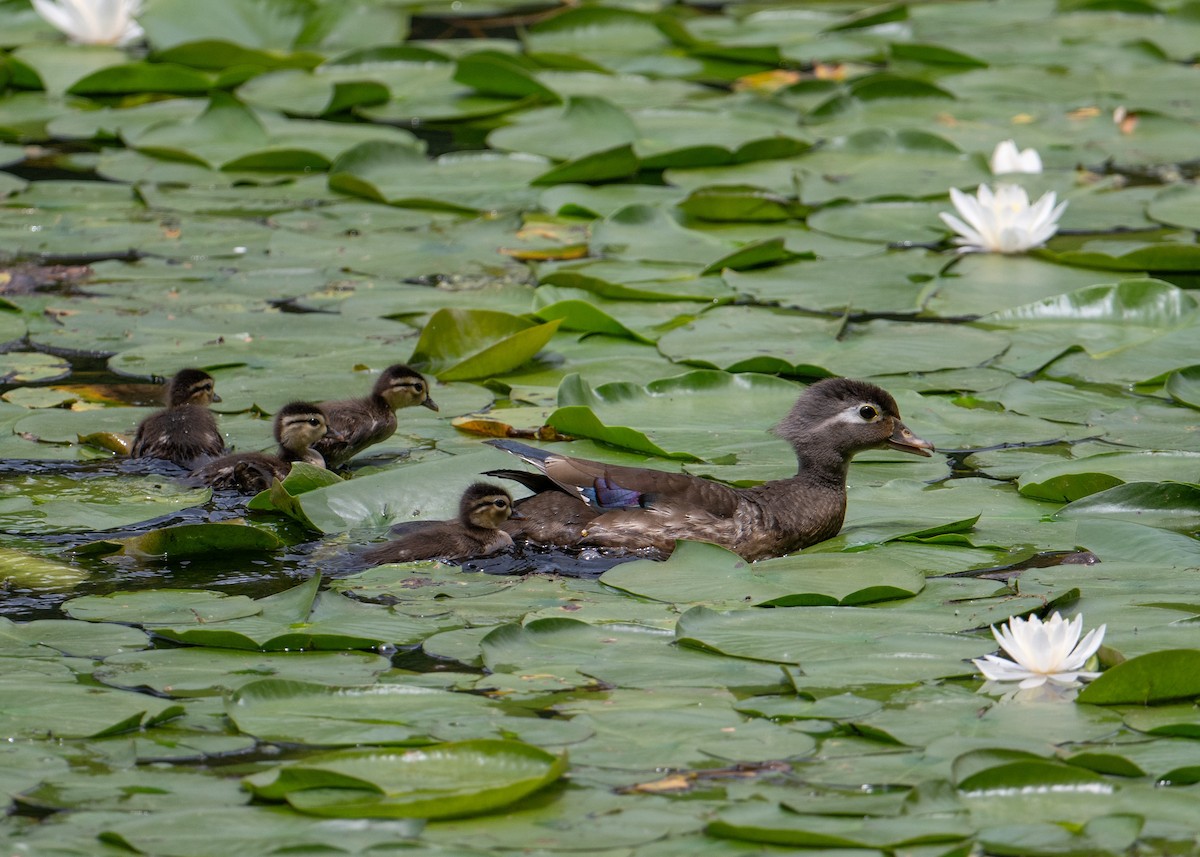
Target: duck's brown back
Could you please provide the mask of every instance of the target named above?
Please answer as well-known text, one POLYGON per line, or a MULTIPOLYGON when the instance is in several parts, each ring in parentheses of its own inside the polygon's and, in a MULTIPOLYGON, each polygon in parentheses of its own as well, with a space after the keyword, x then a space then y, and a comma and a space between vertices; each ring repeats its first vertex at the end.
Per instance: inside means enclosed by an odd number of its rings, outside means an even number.
POLYGON ((375 397, 360 398, 322 403, 318 406, 324 412, 330 430, 329 435, 314 443, 312 448, 320 453, 329 468, 340 466, 368 447, 387 439, 396 432, 397 422, 395 414, 382 399, 375 397))
POLYGON ((220 455, 224 450, 224 443, 214 416, 206 407, 195 405, 184 405, 159 411, 146 418, 138 426, 130 453, 132 458, 156 458, 169 460, 183 467, 193 467, 200 461, 220 455))
POLYGON ((398 529, 401 534, 399 538, 374 547, 364 553, 364 558, 373 565, 431 559, 457 561, 486 556, 513 544, 511 536, 502 530, 468 527, 457 521, 432 521, 428 522, 413 522, 398 529))
POLYGON ((269 489, 274 479, 284 479, 290 471, 291 464, 278 457, 258 452, 233 453, 214 460, 193 471, 192 478, 217 489, 234 490, 247 494, 254 494, 269 489))

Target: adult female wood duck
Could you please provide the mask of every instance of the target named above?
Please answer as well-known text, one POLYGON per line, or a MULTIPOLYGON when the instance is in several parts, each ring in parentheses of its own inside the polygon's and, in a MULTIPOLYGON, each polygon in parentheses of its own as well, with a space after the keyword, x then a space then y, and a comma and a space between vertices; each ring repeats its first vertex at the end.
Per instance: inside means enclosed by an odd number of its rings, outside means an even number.
POLYGON ((386 368, 368 396, 354 399, 325 402, 320 404, 332 432, 314 446, 330 468, 340 466, 367 447, 385 440, 397 430, 396 409, 418 405, 437 411, 439 406, 428 395, 428 383, 420 373, 400 363, 386 368))
POLYGON ((677 538, 712 542, 753 560, 786 554, 836 535, 843 523, 846 504, 846 474, 851 457, 864 450, 885 447, 928 457, 934 445, 917 437, 902 423, 894 397, 877 386, 858 380, 834 378, 817 382, 805 390, 774 432, 792 445, 800 464, 797 475, 748 488, 736 488, 695 476, 607 464, 568 457, 504 439, 486 442, 518 456, 541 472, 491 471, 488 475, 512 478, 539 492, 515 505, 527 520, 505 527, 513 535, 556 544, 583 544, 627 548, 652 547, 669 554, 677 538))
POLYGON ((235 489, 245 493, 256 493, 269 488, 274 480, 286 478, 293 462, 302 461, 323 468, 325 464, 321 455, 311 448, 313 443, 328 435, 326 416, 318 406, 305 402, 292 402, 278 411, 274 420, 274 434, 279 446, 277 453, 273 455, 257 452, 236 453, 216 459, 195 470, 191 475, 195 480, 219 489, 235 489))
POLYGON ((462 495, 458 519, 445 521, 418 521, 401 524, 393 528, 401 537, 367 550, 363 557, 373 565, 428 559, 455 561, 490 555, 513 544, 512 538, 499 527, 513 514, 511 495, 500 486, 479 482, 468 487, 462 495))
POLYGON ((215 391, 213 378, 201 369, 181 369, 167 384, 166 393, 167 408, 150 415, 138 425, 130 453, 132 458, 156 458, 169 460, 183 467, 193 467, 199 460, 220 455, 224 450, 224 441, 208 404, 221 401, 215 391))

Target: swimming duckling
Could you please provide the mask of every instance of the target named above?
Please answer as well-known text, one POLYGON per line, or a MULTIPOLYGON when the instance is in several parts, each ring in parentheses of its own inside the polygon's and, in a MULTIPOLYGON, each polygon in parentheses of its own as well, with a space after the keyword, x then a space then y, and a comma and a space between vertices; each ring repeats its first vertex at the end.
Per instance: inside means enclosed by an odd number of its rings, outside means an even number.
POLYGON ((490 471, 488 475, 514 479, 540 492, 516 505, 527 521, 505 527, 511 535, 557 544, 580 544, 627 548, 652 547, 669 554, 677 538, 712 542, 751 560, 783 555, 835 536, 842 527, 846 505, 846 477, 850 459, 860 451, 885 447, 929 457, 934 445, 915 436, 901 421, 894 397, 873 384, 845 378, 830 378, 810 385, 773 431, 792 445, 800 465, 797 475, 747 488, 736 488, 696 476, 594 462, 560 455, 509 440, 490 440, 486 443, 514 454, 541 472, 533 474, 517 471, 490 471), (542 497, 548 489, 558 496, 542 497), (568 516, 578 523, 563 523, 568 516))
POLYGON ((168 383, 166 389, 166 408, 148 416, 138 425, 130 453, 131 458, 157 458, 171 461, 183 467, 192 468, 200 460, 221 454, 224 450, 224 440, 207 405, 221 400, 215 391, 213 378, 203 370, 187 368, 179 371, 168 383))
POLYGON ((274 434, 279 446, 277 453, 273 455, 257 452, 236 453, 213 460, 190 474, 196 480, 217 489, 235 489, 248 494, 268 489, 275 479, 284 479, 290 473, 292 462, 303 461, 318 467, 324 467, 324 460, 312 447, 313 443, 328 435, 326 416, 318 406, 305 402, 292 402, 278 411, 274 420, 274 434))
POLYGON ((364 558, 373 565, 428 559, 457 561, 490 555, 513 544, 512 538, 499 527, 513 515, 511 495, 499 486, 478 482, 468 487, 461 497, 458 519, 445 521, 416 521, 402 524, 392 528, 400 537, 365 551, 364 558))
POLYGON ((418 405, 437 411, 438 407, 428 394, 428 383, 420 373, 400 363, 386 368, 368 396, 354 399, 325 402, 320 405, 334 433, 319 441, 314 448, 323 456, 328 467, 339 467, 367 447, 385 440, 397 430, 396 409, 418 405))

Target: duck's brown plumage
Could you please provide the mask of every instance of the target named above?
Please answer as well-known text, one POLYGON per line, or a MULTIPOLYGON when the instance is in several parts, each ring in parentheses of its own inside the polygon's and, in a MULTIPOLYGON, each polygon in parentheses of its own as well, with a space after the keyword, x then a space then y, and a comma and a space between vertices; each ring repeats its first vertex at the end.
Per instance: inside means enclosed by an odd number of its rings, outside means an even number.
POLYGON ((323 457, 328 467, 338 467, 366 448, 387 439, 396 431, 397 421, 395 411, 400 408, 421 405, 437 412, 438 407, 429 395, 427 381, 420 372, 398 363, 385 369, 369 394, 365 397, 321 403, 320 407, 325 413, 332 433, 313 446, 323 457))
POLYGON ((310 447, 314 443, 327 435, 326 417, 318 406, 305 402, 294 402, 286 405, 277 412, 274 422, 274 434, 279 446, 275 456, 259 452, 236 453, 218 458, 193 471, 192 476, 195 480, 215 488, 237 490, 243 493, 257 493, 270 487, 274 480, 286 478, 293 462, 302 461, 324 468, 324 459, 310 447))
POLYGON ((214 381, 208 373, 197 369, 182 369, 171 379, 166 388, 166 408, 147 417, 138 426, 130 452, 131 458, 156 458, 169 460, 183 467, 193 467, 199 461, 219 455, 224 451, 224 442, 213 415, 208 408, 209 403, 221 401, 214 388, 214 381))
MULTIPOLYGON (((743 489, 684 474, 613 465, 563 456, 504 439, 487 442, 519 456, 542 472, 520 481, 540 492, 515 505, 525 519, 505 527, 512 535, 555 544, 584 544, 628 548, 652 547, 668 553, 678 538, 713 542, 752 560, 786 554, 837 535, 845 517, 847 468, 853 455, 866 449, 888 447, 928 457, 933 445, 914 436, 901 421, 895 399, 876 385, 845 378, 823 379, 806 389, 788 414, 773 430, 796 451, 799 467, 796 476, 743 489)), ((513 471, 493 471, 488 475, 511 476, 513 471)))
POLYGON ((393 529, 400 537, 366 551, 363 557, 373 565, 429 559, 456 561, 489 555, 513 544, 512 538, 500 527, 512 514, 512 497, 500 486, 479 482, 468 487, 461 498, 458 519, 446 521, 422 521, 403 524, 393 529))

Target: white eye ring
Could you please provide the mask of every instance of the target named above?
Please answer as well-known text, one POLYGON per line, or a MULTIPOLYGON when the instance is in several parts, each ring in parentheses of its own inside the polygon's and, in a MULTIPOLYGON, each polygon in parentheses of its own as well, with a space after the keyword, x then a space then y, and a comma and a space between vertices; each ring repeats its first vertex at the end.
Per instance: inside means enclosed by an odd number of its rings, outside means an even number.
POLYGON ((877 420, 879 417, 879 413, 877 409, 871 405, 863 404, 857 410, 858 415, 863 421, 870 422, 877 420))

